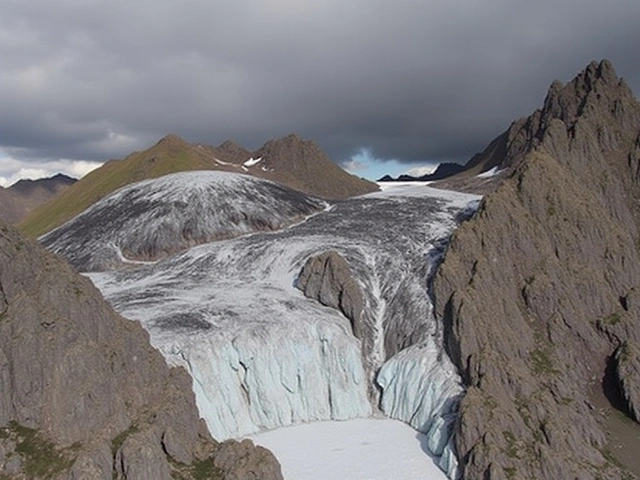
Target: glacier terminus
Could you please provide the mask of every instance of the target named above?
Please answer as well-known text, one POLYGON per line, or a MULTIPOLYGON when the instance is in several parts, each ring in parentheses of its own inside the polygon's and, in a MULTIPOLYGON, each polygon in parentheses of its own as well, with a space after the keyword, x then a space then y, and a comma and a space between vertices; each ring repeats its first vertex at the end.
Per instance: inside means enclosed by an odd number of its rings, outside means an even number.
MULTIPOLYGON (((460 378, 443 348, 443 330, 434 317, 429 292, 430 279, 446 247, 449 236, 461 220, 471 215, 478 206, 480 196, 439 190, 420 184, 407 185, 398 183, 378 192, 327 205, 311 199, 294 223, 278 229, 249 231, 241 228, 238 236, 187 247, 180 253, 120 270, 87 273, 115 309, 127 318, 140 321, 149 333, 152 341, 171 365, 182 365, 191 374, 198 407, 213 436, 221 440, 303 423, 386 416, 403 421, 426 435, 427 445, 442 470, 453 480, 457 476, 457 462, 451 439, 459 399, 464 393, 460 378), (354 336, 350 322, 339 311, 306 297, 294 285, 307 258, 331 250, 344 257, 364 295, 362 338, 354 336)), ((202 183, 232 185, 242 193, 244 209, 254 208, 247 200, 260 182, 235 181, 243 175, 198 172, 198 188, 205 189, 202 183)), ((117 239, 130 238, 119 224, 100 229, 103 244, 118 249, 117 239)), ((216 200, 209 205, 199 203, 197 215, 208 209, 221 217, 216 200)), ((170 204, 171 196, 156 192, 153 199, 170 204)), ((125 228, 140 228, 140 224, 130 220, 125 228)))

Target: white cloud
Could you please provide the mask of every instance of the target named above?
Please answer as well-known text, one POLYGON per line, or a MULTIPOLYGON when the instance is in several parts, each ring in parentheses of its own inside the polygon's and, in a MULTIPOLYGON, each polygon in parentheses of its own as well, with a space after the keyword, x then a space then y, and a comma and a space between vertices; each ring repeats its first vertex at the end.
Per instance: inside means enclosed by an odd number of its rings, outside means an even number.
POLYGON ((356 173, 363 170, 367 168, 367 165, 363 162, 354 158, 353 158, 342 164, 342 167, 346 170, 352 173, 356 173))
POLYGON ((412 168, 406 171, 406 174, 412 176, 417 177, 421 177, 421 176, 433 173, 437 167, 433 165, 429 165, 425 166, 421 166, 412 168))

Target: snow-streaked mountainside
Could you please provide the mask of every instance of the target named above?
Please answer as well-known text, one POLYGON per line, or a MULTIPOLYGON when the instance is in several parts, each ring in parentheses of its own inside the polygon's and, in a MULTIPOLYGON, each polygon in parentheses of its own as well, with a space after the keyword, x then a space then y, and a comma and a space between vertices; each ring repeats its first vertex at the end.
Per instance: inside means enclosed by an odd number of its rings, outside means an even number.
POLYGON ((280 229, 326 207, 327 203, 270 181, 240 174, 215 171, 191 171, 177 173, 127 186, 111 194, 68 222, 41 238, 41 242, 49 249, 64 256, 80 271, 97 271, 113 269, 123 265, 162 258, 192 246, 219 239, 230 238, 255 231, 280 229))
MULTIPOLYGON (((344 201, 289 228, 269 233, 262 232, 194 247, 185 252, 135 270, 89 274, 111 304, 126 317, 140 321, 150 333, 152 343, 160 349, 171 364, 184 366, 191 373, 199 409, 215 438, 224 439, 303 422, 367 417, 378 411, 378 404, 391 417, 403 420, 424 433, 443 470, 454 476, 457 463, 451 448, 450 433, 462 387, 459 378, 442 347, 442 329, 434 319, 428 292, 429 278, 455 225, 478 206, 478 196, 448 192, 413 184, 344 201), (333 249, 346 258, 366 298, 361 342, 353 335, 349 321, 337 311, 306 297, 293 286, 302 266, 309 257, 333 249)), ((152 233, 119 229, 102 233, 106 237, 148 235, 152 233)))

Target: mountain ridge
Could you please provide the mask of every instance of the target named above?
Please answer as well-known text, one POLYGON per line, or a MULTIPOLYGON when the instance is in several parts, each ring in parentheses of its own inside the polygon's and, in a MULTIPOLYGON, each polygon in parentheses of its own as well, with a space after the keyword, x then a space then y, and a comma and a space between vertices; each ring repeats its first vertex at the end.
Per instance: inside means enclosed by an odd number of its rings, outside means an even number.
MULTIPOLYGON (((531 149, 538 148, 542 143, 548 129, 552 127, 553 121, 562 121, 570 135, 578 117, 590 109, 599 108, 596 103, 606 103, 605 110, 609 110, 615 120, 627 129, 633 119, 616 118, 616 108, 620 114, 625 110, 623 106, 634 100, 634 95, 622 77, 618 78, 610 61, 603 60, 599 62, 592 62, 578 75, 565 85, 559 79, 552 82, 547 92, 541 108, 536 110, 530 115, 514 121, 509 128, 499 135, 481 152, 473 156, 465 165, 463 171, 447 178, 437 184, 443 188, 449 188, 467 191, 481 191, 485 193, 494 189, 502 179, 510 175, 531 149), (493 168, 501 173, 489 181, 479 181, 476 176, 493 168), (615 98, 601 98, 602 95, 614 95, 615 98)), ((612 143, 617 140, 609 139, 612 143)))
POLYGON ((61 193, 75 183, 76 179, 62 174, 58 174, 51 177, 34 180, 28 179, 22 179, 7 188, 0 187, 0 219, 11 224, 16 224, 23 220, 34 209, 46 203, 61 193))
POLYGON ((436 313, 445 325, 448 352, 464 378, 467 389, 455 434, 458 455, 464 466, 463 478, 633 478, 622 464, 639 474, 633 443, 625 443, 609 417, 615 415, 610 404, 612 397, 628 417, 639 400, 632 372, 640 366, 637 355, 630 354, 622 361, 621 348, 633 353, 640 338, 640 316, 635 299, 640 280, 638 185, 638 138, 640 134, 640 105, 607 60, 589 65, 566 85, 554 81, 542 108, 517 121, 476 159, 473 168, 502 168, 504 172, 483 200, 477 214, 454 233, 442 264, 438 269, 432 286, 436 313), (616 450, 609 449, 615 439, 616 450))
POLYGON ((69 220, 97 201, 121 187, 134 182, 186 170, 220 170, 247 174, 271 180, 307 194, 328 199, 339 199, 374 191, 378 189, 377 185, 349 174, 331 161, 314 142, 304 140, 295 133, 281 139, 267 141, 264 146, 251 153, 232 141, 224 142, 218 147, 189 143, 177 135, 171 134, 164 137, 149 149, 131 154, 122 160, 111 160, 89 174, 51 203, 37 210, 19 225, 21 230, 30 236, 38 236, 69 220))

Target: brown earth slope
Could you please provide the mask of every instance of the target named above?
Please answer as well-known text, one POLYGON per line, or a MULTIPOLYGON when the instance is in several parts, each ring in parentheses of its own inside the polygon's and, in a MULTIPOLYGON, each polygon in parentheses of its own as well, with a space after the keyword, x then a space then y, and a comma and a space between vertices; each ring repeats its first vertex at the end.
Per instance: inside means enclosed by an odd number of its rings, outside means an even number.
POLYGON ((279 464, 269 452, 250 443, 227 442, 219 444, 212 440, 197 411, 189 377, 183 369, 168 368, 161 354, 150 345, 148 335, 138 323, 126 320, 115 313, 88 279, 76 274, 70 266, 32 241, 24 238, 10 227, 0 225, 0 478, 112 479, 227 478, 240 479, 281 478, 279 464))
MULTIPOLYGON (((542 109, 511 127, 508 144, 494 148, 504 156, 500 164, 513 170, 509 178, 484 199, 475 217, 456 230, 433 284, 436 314, 445 322, 447 349, 469 388, 461 406, 455 441, 466 479, 617 479, 632 476, 620 466, 610 449, 611 434, 602 421, 602 411, 593 406, 594 398, 605 394, 627 417, 638 416, 640 359, 637 346, 640 341, 640 257, 638 250, 640 243, 640 105, 607 61, 591 64, 566 86, 554 81, 542 109)), ((638 451, 638 442, 620 447, 638 451)))
POLYGON ((313 142, 304 140, 293 134, 281 139, 269 141, 257 151, 251 152, 230 140, 217 147, 189 143, 175 135, 168 135, 147 150, 133 153, 122 160, 112 160, 86 176, 52 202, 33 212, 20 226, 22 231, 31 236, 39 236, 69 220, 99 200, 123 186, 141 180, 155 178, 171 173, 192 170, 219 170, 241 173, 271 180, 307 194, 326 199, 341 199, 378 190, 378 185, 349 174, 337 165, 313 142))

